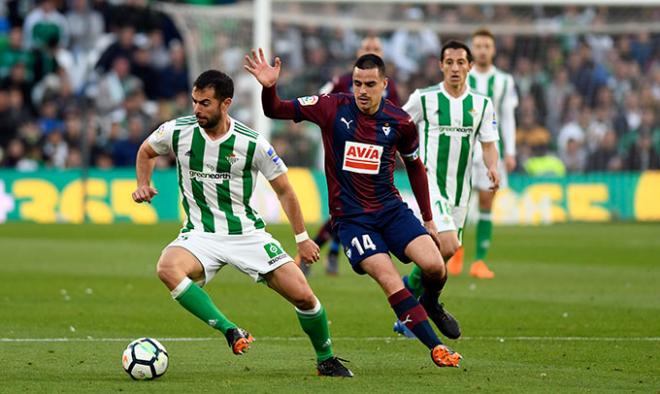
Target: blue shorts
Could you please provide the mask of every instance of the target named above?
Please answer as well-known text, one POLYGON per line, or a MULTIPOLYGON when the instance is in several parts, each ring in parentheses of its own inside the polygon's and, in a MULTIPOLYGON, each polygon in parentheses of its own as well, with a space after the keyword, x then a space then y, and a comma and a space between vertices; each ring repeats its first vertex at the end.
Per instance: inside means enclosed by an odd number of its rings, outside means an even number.
POLYGON ((395 207, 382 211, 347 217, 335 217, 334 222, 334 227, 344 248, 345 253, 354 271, 359 274, 366 274, 360 265, 361 261, 374 254, 392 252, 402 263, 409 263, 410 259, 405 254, 405 248, 411 241, 420 236, 428 234, 418 219, 403 201, 402 202, 395 207))

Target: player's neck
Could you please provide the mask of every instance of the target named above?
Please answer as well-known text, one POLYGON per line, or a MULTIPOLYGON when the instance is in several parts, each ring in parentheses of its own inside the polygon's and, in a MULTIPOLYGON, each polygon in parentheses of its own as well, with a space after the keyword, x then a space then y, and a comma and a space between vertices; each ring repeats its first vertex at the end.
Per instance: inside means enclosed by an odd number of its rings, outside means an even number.
POLYGON ((445 91, 451 96, 455 98, 461 97, 465 92, 468 86, 464 83, 460 85, 454 85, 450 84, 446 81, 443 83, 445 91))
POLYGON ((210 139, 214 140, 222 138, 229 130, 231 125, 231 121, 227 115, 226 117, 219 122, 214 128, 210 129, 203 128, 210 139))
POLYGON ((492 66, 492 63, 483 64, 475 63, 475 67, 477 72, 482 74, 486 73, 490 71, 492 66))

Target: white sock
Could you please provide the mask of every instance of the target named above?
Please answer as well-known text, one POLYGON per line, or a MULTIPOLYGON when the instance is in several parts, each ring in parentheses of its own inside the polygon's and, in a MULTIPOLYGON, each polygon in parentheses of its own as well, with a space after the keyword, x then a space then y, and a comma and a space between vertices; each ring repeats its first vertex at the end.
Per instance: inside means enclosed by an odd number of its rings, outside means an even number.
POLYGON ((186 277, 174 288, 176 289, 171 290, 171 296, 175 299, 176 299, 187 290, 189 286, 193 284, 192 280, 190 278, 186 277))

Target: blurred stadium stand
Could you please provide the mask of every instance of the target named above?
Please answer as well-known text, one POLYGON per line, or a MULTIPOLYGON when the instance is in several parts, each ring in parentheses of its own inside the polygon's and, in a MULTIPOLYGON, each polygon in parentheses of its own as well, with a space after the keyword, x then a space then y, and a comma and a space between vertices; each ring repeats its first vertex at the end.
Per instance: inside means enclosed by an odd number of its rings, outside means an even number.
MULTIPOLYGON (((383 39, 389 74, 397 79, 400 96, 404 102, 412 90, 440 81, 437 59, 441 43, 448 38, 468 38, 472 28, 491 25, 498 38, 496 64, 515 77, 521 105, 517 109, 518 172, 536 173, 541 157, 561 173, 581 173, 589 171, 637 171, 660 168, 660 33, 637 27, 660 20, 660 7, 495 6, 379 5, 368 28, 336 27, 274 19, 271 50, 285 61, 280 94, 289 97, 315 93, 327 80, 348 70, 362 36, 375 33, 383 39), (535 26, 554 27, 558 34, 539 34, 535 26), (379 24, 378 20, 403 22, 379 24), (462 26, 453 33, 450 26, 462 26)), ((185 34, 163 7, 145 0, 25 0, 0 3, 0 166, 26 171, 42 168, 77 168, 88 165, 100 168, 131 166, 140 143, 159 123, 190 112, 189 95, 191 80, 200 65, 192 67, 185 34)), ((275 123, 271 140, 289 166, 318 167, 319 135, 307 124, 275 123)), ((251 45, 251 27, 236 23, 231 34, 199 36, 220 53, 201 68, 218 67, 228 72, 237 82, 237 93, 242 92, 241 65, 244 50, 251 45), (240 37, 241 45, 231 42, 240 37)), ((365 17, 365 6, 333 3, 305 5, 286 3, 274 11, 289 14, 365 17)), ((231 114, 250 124, 249 100, 238 97, 231 114)), ((182 2, 199 6, 235 3, 231 1, 193 0, 182 2)), ((162 158, 157 164, 162 167, 172 166, 172 159, 162 158)), ((250 6, 250 2, 239 2, 230 7, 250 6)))

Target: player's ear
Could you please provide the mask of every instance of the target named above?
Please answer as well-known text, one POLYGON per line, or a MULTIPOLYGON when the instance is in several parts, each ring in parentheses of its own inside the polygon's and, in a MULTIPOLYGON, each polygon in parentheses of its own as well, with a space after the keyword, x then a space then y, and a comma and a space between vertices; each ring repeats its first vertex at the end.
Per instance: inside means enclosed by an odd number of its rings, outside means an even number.
POLYGON ((386 89, 388 85, 389 79, 386 77, 383 78, 384 84, 383 88, 386 89))
POLYGON ((232 98, 225 98, 220 105, 226 109, 230 106, 232 102, 232 98))

